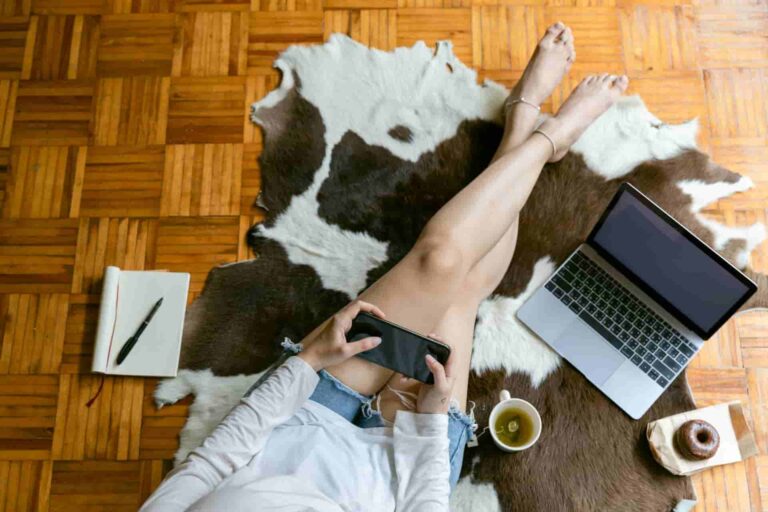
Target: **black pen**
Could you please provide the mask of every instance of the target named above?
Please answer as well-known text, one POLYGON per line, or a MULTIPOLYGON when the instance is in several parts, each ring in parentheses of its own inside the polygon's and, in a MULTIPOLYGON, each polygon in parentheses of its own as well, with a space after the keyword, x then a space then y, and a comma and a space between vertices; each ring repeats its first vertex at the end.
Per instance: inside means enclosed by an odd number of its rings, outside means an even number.
POLYGON ((118 354, 116 361, 116 365, 120 365, 122 363, 133 348, 141 335, 150 322, 162 303, 164 298, 161 297, 154 305, 145 319, 134 334, 125 343, 118 354))

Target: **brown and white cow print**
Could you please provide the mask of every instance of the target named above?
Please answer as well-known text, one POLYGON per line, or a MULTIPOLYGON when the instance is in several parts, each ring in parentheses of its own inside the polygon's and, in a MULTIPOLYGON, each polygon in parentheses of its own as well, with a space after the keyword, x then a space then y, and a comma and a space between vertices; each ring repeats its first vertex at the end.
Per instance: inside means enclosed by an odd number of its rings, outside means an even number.
MULTIPOLYGON (((421 44, 388 52, 369 49, 343 36, 334 36, 324 45, 289 48, 275 63, 284 75, 280 87, 253 106, 253 119, 264 129, 264 149, 261 160, 263 191, 258 203, 268 209, 265 222, 254 227, 248 236, 258 258, 212 269, 201 297, 188 309, 179 377, 164 381, 155 393, 158 404, 171 403, 192 392, 196 397, 182 435, 177 462, 201 442, 277 354, 283 335, 297 340, 383 274, 406 253, 431 215, 487 165, 500 138, 501 107, 507 91, 492 82, 477 84, 475 73, 454 58, 450 43, 440 43, 435 52, 421 44)), ((642 437, 648 420, 695 407, 684 378, 679 378, 642 420, 635 422, 626 416, 515 319, 515 312, 528 296, 585 237, 622 180, 633 183, 736 264, 745 266, 749 253, 765 236, 762 226, 727 227, 702 217, 699 210, 713 201, 752 186, 749 180, 718 166, 696 149, 696 121, 671 126, 654 117, 637 97, 626 97, 587 130, 563 161, 545 168, 522 214, 517 252, 497 293, 481 305, 476 331, 469 394, 482 429, 500 388, 531 401, 542 413, 544 428, 540 442, 527 452, 510 456, 496 451, 487 435, 466 452, 463 477, 451 499, 455 510, 669 510, 677 501, 694 496, 689 479, 670 476, 654 463, 642 437)), ((768 305, 764 288, 749 306, 768 305)))

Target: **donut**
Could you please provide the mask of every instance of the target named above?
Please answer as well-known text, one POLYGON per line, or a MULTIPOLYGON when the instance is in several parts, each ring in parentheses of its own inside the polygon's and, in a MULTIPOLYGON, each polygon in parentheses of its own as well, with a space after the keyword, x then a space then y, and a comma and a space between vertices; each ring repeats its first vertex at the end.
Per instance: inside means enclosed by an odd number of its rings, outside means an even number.
POLYGON ((680 452, 686 459, 693 460, 703 460, 708 459, 715 455, 719 447, 720 442, 719 433, 712 425, 705 421, 701 420, 691 420, 682 424, 675 433, 675 439, 677 447, 680 452))

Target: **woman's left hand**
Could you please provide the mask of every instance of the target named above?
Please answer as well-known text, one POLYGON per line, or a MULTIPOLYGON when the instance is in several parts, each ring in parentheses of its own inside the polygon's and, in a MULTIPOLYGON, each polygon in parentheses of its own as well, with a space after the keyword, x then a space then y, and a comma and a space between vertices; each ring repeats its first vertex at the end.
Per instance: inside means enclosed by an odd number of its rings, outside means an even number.
POLYGON ((380 344, 382 338, 376 337, 370 337, 354 342, 347 342, 346 333, 350 330, 354 318, 362 311, 370 313, 380 318, 384 318, 384 313, 376 306, 359 300, 355 300, 343 308, 330 319, 319 333, 313 339, 302 341, 306 348, 297 355, 306 361, 315 371, 338 364, 360 353, 374 348, 380 344))

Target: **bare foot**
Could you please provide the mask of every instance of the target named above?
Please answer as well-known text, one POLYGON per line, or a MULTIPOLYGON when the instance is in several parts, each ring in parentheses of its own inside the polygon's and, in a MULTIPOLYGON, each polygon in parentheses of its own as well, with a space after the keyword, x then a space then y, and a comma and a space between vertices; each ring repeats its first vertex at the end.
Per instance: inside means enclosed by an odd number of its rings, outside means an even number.
POLYGON ((540 129, 552 138, 558 151, 548 160, 553 163, 564 157, 570 147, 594 120, 607 110, 626 90, 630 79, 625 75, 618 76, 606 74, 586 76, 573 91, 554 117, 544 122, 540 129))
POLYGON ((510 99, 522 98, 536 105, 543 103, 552 93, 570 67, 576 57, 571 29, 559 21, 548 28, 545 34, 540 41, 522 76, 511 92, 510 99))

